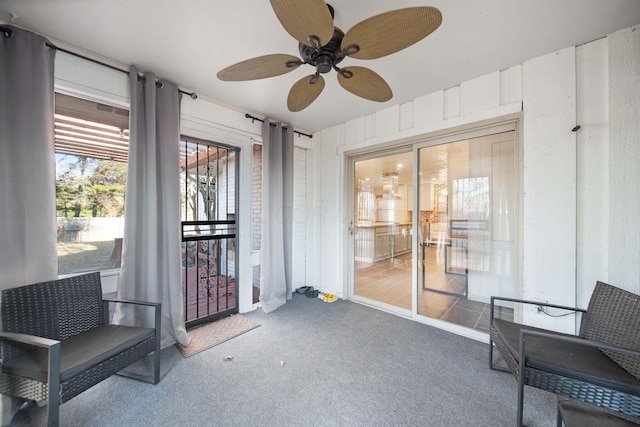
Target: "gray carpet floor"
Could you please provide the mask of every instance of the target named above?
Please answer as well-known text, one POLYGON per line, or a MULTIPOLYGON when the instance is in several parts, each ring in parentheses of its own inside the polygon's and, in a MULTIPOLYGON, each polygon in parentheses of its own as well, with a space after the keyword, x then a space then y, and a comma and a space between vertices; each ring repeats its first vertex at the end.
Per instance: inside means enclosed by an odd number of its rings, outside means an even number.
MULTIPOLYGON (((516 418, 516 383, 511 374, 490 370, 488 366, 488 345, 341 299, 331 304, 296 294, 293 300, 269 315, 259 310, 245 314, 262 326, 229 341, 186 359, 173 346, 162 351, 162 381, 156 386, 117 376, 108 379, 61 406, 60 421, 62 426, 513 426, 516 418)), ((556 396, 529 387, 525 391, 525 423, 531 427, 555 426, 556 396)), ((10 426, 46 425, 46 407, 30 407, 18 413, 10 426)))

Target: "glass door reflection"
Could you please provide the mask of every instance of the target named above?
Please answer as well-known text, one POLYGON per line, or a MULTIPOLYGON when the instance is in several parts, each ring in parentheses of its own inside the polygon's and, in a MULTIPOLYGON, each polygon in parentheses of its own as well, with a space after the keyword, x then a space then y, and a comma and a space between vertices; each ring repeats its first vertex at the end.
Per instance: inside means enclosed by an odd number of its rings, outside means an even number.
POLYGON ((355 204, 354 265, 354 295, 409 310, 412 306, 411 278, 412 248, 412 152, 406 152, 355 161, 354 173, 355 204))
MULTIPOLYGON (((418 305, 419 314, 482 331, 488 332, 489 314, 488 305, 492 295, 516 296, 516 258, 517 190, 517 168, 515 131, 510 131, 472 139, 418 149, 419 175, 420 225, 419 245, 420 251, 418 305)), ((506 316, 512 315, 510 308, 505 307, 506 316)))

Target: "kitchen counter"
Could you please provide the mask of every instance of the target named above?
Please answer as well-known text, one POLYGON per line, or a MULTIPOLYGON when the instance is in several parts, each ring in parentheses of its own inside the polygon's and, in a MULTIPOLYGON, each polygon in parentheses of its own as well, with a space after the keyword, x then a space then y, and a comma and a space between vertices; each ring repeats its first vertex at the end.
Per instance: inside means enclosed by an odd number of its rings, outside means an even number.
POLYGON ((356 225, 360 228, 369 228, 390 227, 395 225, 398 226, 410 226, 413 224, 410 222, 391 223, 389 222, 363 222, 356 225))

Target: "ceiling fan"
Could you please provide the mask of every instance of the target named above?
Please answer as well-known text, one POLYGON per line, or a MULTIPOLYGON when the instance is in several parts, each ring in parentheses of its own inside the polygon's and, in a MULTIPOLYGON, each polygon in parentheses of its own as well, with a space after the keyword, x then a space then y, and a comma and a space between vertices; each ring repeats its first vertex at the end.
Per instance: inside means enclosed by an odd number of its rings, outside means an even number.
POLYGON ((224 81, 242 81, 266 78, 285 74, 306 63, 316 68, 315 73, 301 79, 293 85, 288 95, 287 104, 289 111, 296 112, 303 110, 319 96, 325 85, 323 75, 335 69, 339 84, 348 91, 363 98, 384 103, 393 96, 391 89, 384 79, 368 68, 355 66, 341 68, 337 66, 345 57, 361 59, 376 59, 399 51, 423 39, 437 29, 442 21, 441 11, 433 7, 412 7, 386 12, 361 21, 345 33, 333 25, 334 8, 321 0, 270 0, 275 13, 285 30, 299 42, 300 57, 286 54, 273 54, 252 58, 232 65, 218 72, 217 77, 224 81))

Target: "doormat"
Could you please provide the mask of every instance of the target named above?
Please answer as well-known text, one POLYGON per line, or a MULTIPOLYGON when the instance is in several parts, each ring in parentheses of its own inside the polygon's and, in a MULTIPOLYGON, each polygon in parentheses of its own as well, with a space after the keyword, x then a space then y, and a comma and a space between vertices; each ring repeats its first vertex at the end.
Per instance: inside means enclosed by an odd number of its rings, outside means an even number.
POLYGON ((186 358, 229 340, 251 330, 261 326, 241 314, 235 314, 205 325, 189 330, 190 343, 188 346, 176 345, 183 355, 186 358))

